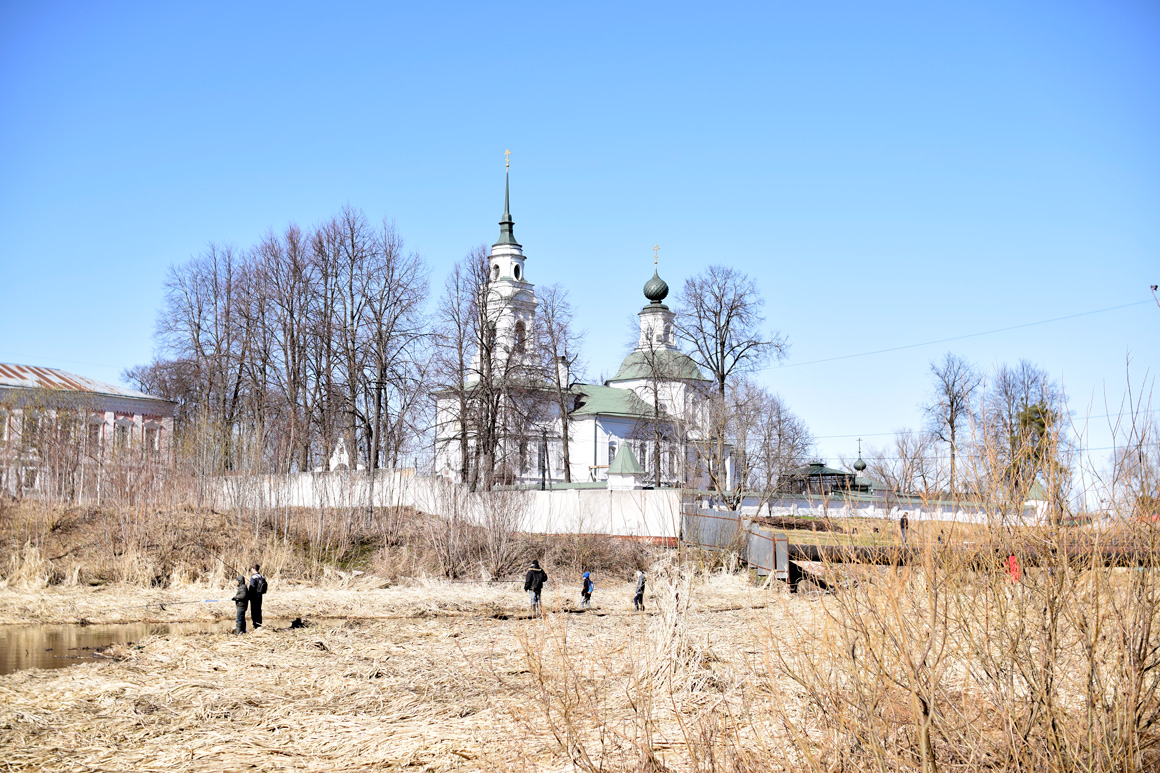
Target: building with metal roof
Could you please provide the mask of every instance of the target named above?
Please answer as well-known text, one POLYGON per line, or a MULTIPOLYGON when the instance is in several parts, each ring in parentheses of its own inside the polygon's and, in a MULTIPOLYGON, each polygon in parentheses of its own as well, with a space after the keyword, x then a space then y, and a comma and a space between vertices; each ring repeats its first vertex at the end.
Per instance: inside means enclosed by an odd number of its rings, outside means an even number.
POLYGON ((170 457, 176 402, 53 368, 0 362, 0 490, 15 495, 57 492, 68 498, 100 496, 101 471, 127 462, 156 461, 170 457))

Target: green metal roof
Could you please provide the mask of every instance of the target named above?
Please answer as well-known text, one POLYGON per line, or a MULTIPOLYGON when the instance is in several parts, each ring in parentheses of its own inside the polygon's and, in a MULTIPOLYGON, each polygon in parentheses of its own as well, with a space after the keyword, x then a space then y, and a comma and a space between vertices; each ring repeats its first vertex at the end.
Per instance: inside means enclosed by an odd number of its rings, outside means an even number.
POLYGON ((653 352, 634 351, 624 359, 617 373, 609 382, 654 378, 673 380, 685 380, 708 381, 691 357, 681 352, 667 349, 653 352))
POLYGON ((644 471, 640 466, 629 444, 627 443, 621 443, 613 460, 608 467, 608 474, 626 474, 643 475, 644 471))
POLYGON ((571 416, 602 415, 622 416, 638 418, 652 418, 654 415, 652 407, 645 403, 632 390, 585 384, 575 384, 571 389, 581 395, 578 408, 572 412, 571 416))
POLYGON ((826 475, 837 476, 848 476, 853 477, 853 474, 847 471, 828 467, 821 463, 811 463, 794 469, 789 472, 789 476, 795 476, 810 477, 826 475))
POLYGON ((1025 501, 1047 501, 1051 498, 1044 487, 1039 480, 1036 480, 1027 493, 1025 497, 1025 501))

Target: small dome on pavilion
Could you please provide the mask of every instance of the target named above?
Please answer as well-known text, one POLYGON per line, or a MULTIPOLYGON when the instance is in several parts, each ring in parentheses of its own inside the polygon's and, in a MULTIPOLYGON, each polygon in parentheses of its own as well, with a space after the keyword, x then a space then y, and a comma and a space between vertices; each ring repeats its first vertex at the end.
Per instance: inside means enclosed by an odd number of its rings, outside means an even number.
POLYGON ((867 468, 867 464, 860 455, 857 460, 853 463, 852 468, 858 473, 863 472, 867 468))
POLYGON ((659 304, 667 297, 669 290, 667 283, 654 270, 654 275, 644 286, 643 291, 646 298, 652 303, 659 304))

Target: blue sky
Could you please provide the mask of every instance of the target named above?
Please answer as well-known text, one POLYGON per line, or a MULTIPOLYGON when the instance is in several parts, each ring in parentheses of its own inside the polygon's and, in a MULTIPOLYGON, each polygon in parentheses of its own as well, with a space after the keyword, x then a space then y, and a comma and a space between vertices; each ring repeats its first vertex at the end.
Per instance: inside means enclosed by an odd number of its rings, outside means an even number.
POLYGON ((115 383, 124 368, 150 360, 165 272, 214 241, 248 247, 270 228, 317 223, 348 204, 394 220, 408 244, 431 264, 435 290, 448 266, 475 245, 494 242, 502 209, 503 150, 512 149, 512 208, 532 282, 567 286, 587 336, 589 375, 612 374, 624 353, 626 319, 639 310, 657 242, 663 276, 673 288, 711 262, 733 265, 753 275, 766 295, 769 324, 789 337, 790 357, 760 376, 806 420, 830 460, 922 420, 918 407, 929 391, 928 363, 950 349, 986 368, 1027 357, 1064 381, 1074 409, 1099 415, 1118 404, 1129 372, 1137 386, 1160 371, 1160 312, 1147 287, 1160 281, 1160 5, 1140 0, 1098 2, 721 4, 330 4, 3 3, 0 20, 0 361, 56 366, 115 383), (817 360, 959 336, 1134 303, 1126 308, 947 343, 822 363, 817 360))

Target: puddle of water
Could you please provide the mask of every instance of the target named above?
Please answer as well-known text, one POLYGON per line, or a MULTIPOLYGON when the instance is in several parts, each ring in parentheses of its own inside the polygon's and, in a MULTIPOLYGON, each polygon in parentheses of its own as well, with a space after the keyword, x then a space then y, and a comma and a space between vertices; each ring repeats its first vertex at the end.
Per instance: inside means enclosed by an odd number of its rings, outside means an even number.
POLYGON ((99 659, 98 650, 111 644, 135 642, 152 635, 182 634, 206 631, 224 633, 233 630, 232 620, 214 622, 140 623, 97 625, 0 625, 0 675, 28 668, 62 668, 82 662, 99 659))

